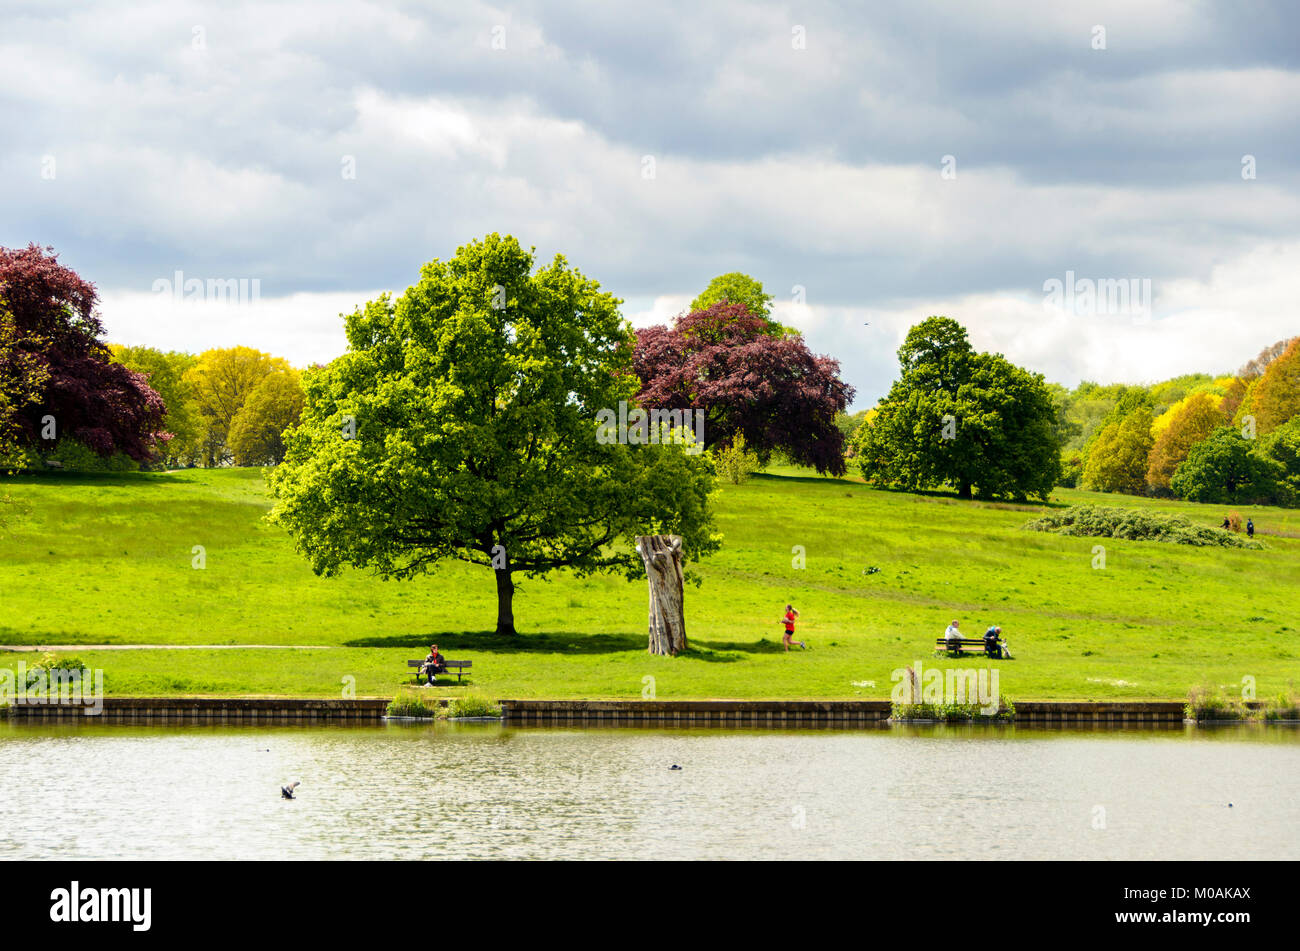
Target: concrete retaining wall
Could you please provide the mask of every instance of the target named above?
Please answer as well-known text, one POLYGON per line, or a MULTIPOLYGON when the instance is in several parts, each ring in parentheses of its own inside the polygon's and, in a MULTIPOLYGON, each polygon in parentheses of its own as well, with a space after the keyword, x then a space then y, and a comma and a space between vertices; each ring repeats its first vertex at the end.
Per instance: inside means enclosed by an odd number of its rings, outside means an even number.
MULTIPOLYGON (((600 724, 636 723, 698 726, 805 725, 858 725, 883 723, 889 719, 892 707, 888 701, 573 701, 501 700, 505 722, 515 724, 581 722, 600 724)), ((1179 702, 1016 702, 1016 723, 1098 724, 1183 723, 1183 704, 1179 702)))
MULTIPOLYGON (((575 701, 501 700, 504 721, 511 724, 647 724, 693 726, 863 726, 885 724, 891 715, 891 703, 877 700, 829 701, 575 701)), ((208 722, 330 721, 373 722, 383 719, 389 702, 380 699, 208 698, 104 698, 101 718, 113 720, 152 720, 208 722)), ((1182 724, 1185 710, 1182 702, 1017 702, 1014 720, 1019 723, 1070 724, 1085 725, 1182 724)), ((6 713, 15 719, 86 718, 87 709, 84 705, 24 704, 10 707, 6 713)))
POLYGON ((686 726, 771 725, 789 726, 830 724, 863 725, 887 721, 891 707, 888 701, 565 701, 501 700, 503 716, 507 723, 547 723, 581 722, 604 724, 633 723, 677 724, 686 726))
POLYGON ((1087 723, 1094 722, 1135 723, 1182 723, 1184 716, 1184 704, 1180 702, 1015 702, 1015 722, 1087 723))
MULTIPOLYGON (((279 720, 379 721, 387 711, 388 701, 382 699, 217 698, 103 698, 102 713, 88 718, 117 720, 220 721, 249 722, 279 720)), ((88 717, 88 707, 81 704, 27 704, 12 705, 7 712, 10 717, 21 719, 64 719, 88 717)))

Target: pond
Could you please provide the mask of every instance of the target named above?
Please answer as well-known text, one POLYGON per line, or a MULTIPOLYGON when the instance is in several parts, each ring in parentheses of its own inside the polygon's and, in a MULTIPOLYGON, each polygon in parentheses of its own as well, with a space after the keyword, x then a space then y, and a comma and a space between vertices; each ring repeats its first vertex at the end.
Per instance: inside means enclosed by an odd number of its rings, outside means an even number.
POLYGON ((1300 859, 1300 729, 1283 725, 1089 731, 1011 726, 902 726, 857 730, 789 730, 505 727, 497 723, 390 723, 373 726, 144 726, 75 722, 53 726, 0 720, 0 799, 6 806, 0 845, 7 858, 426 859, 430 858, 809 859, 1300 859), (281 799, 280 785, 296 778, 302 783, 295 801, 281 799))

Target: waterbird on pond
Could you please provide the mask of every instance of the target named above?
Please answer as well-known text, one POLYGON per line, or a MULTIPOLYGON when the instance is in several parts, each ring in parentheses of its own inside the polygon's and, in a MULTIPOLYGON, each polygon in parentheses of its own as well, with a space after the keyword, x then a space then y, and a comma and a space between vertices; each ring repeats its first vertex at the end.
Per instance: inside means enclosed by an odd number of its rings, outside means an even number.
POLYGON ((281 786, 281 791, 283 799, 295 799, 294 791, 301 783, 297 781, 293 781, 286 786, 281 786))
POLYGON ((680 770, 683 768, 676 764, 674 764, 670 766, 670 770, 680 770))

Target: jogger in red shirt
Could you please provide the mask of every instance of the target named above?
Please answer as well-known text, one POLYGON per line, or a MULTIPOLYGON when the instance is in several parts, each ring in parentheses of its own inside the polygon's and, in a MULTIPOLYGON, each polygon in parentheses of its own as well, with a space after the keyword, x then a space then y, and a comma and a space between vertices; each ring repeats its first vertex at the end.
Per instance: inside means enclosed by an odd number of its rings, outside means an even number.
POLYGON ((791 605, 787 604, 785 614, 782 619, 784 626, 783 644, 786 651, 790 649, 792 642, 804 649, 808 649, 806 643, 802 642, 793 642, 792 638, 795 628, 795 622, 800 613, 791 605))

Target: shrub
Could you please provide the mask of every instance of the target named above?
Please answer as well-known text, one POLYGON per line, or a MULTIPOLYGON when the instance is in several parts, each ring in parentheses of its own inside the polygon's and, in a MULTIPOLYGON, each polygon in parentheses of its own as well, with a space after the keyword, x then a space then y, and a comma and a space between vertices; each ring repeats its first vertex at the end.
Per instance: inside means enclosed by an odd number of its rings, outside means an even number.
POLYGON ((48 468, 45 461, 50 460, 60 464, 56 467, 66 471, 103 472, 117 472, 134 471, 141 468, 140 464, 120 451, 107 456, 101 456, 75 439, 62 437, 52 448, 33 447, 26 450, 22 466, 34 472, 48 468))
POLYGON ((77 680, 86 676, 88 670, 87 666, 79 657, 57 658, 51 653, 47 652, 42 655, 41 659, 27 668, 26 675, 26 686, 30 688, 40 680, 47 684, 51 682, 50 674, 54 671, 68 671, 75 672, 77 680))
POLYGON ((985 715, 982 711, 982 705, 977 703, 896 703, 892 705, 891 718, 897 720, 938 720, 946 722, 969 722, 991 720, 1006 720, 1014 718, 1014 705, 1005 695, 999 695, 999 708, 995 714, 985 715))
POLYGON ((738 433, 730 446, 715 450, 715 465, 720 476, 732 484, 742 484, 752 473, 761 467, 757 454, 746 450, 743 434, 738 433))
POLYGON ((386 711, 388 716, 434 719, 473 717, 500 717, 502 713, 499 704, 482 695, 472 694, 446 699, 441 699, 430 694, 427 689, 402 691, 391 701, 386 711))
POLYGON ((1300 698, 1289 690, 1281 692, 1278 697, 1271 701, 1264 711, 1264 719, 1269 720, 1300 720, 1300 698))
POLYGON ((1232 720, 1243 720, 1252 719, 1255 715, 1242 700, 1228 696, 1218 689, 1206 686, 1192 688, 1189 692, 1185 715, 1198 721, 1232 720))
POLYGON ((1167 514, 1132 508, 1085 504, 1072 506, 1066 510, 1050 513, 1025 525, 1026 530, 1052 532, 1069 536, 1107 537, 1131 540, 1157 541, 1198 546, 1213 546, 1263 549, 1261 542, 1242 538, 1230 531, 1199 524, 1180 514, 1167 514))
POLYGON ((398 694, 389 704, 385 714, 391 717, 408 717, 432 719, 439 715, 439 709, 442 703, 435 697, 428 697, 424 694, 409 692, 404 692, 398 694))

